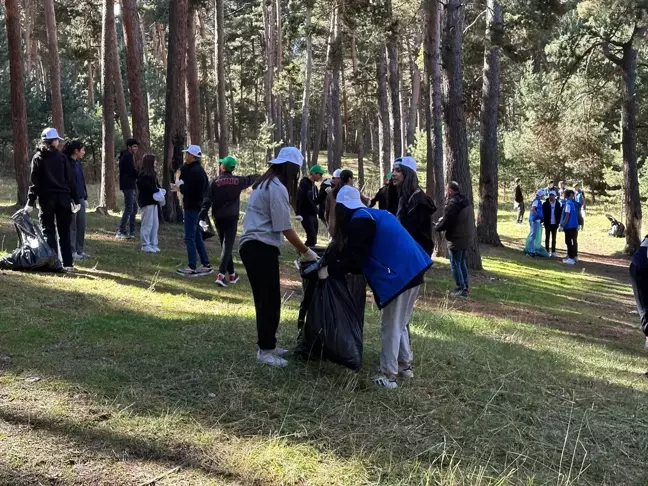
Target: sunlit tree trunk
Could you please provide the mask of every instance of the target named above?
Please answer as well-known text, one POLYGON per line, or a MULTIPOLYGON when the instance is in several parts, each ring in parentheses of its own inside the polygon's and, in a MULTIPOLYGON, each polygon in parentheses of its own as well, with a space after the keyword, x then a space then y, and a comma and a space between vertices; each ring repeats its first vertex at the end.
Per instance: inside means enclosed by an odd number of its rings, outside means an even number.
POLYGON ((102 109, 103 113, 102 124, 102 161, 100 199, 99 206, 109 210, 116 210, 115 180, 115 134, 114 115, 115 111, 114 72, 114 59, 116 46, 113 39, 115 29, 114 6, 114 0, 103 0, 102 45, 102 109))
POLYGON ((120 61, 119 57, 116 27, 116 22, 112 23, 115 27, 112 34, 112 41, 115 47, 113 50, 113 59, 112 57, 113 66, 112 70, 114 74, 114 88, 115 92, 117 112, 120 122, 124 144, 126 147, 126 141, 132 137, 125 96, 123 81, 121 73, 120 61))
POLYGON ((215 38, 216 60, 216 73, 218 98, 219 146, 219 156, 223 159, 229 152, 229 128, 226 103, 226 91, 227 87, 225 77, 225 53, 224 14, 224 0, 216 0, 215 17, 215 38))
POLYGON ((390 170, 391 164, 391 132, 389 108, 387 88, 387 63, 384 49, 379 47, 376 62, 377 67, 378 103, 378 121, 379 161, 381 177, 385 177, 390 170))
POLYGON ((340 18, 339 9, 336 8, 334 14, 334 23, 333 40, 331 46, 331 60, 332 74, 330 88, 330 121, 329 125, 330 139, 330 156, 328 162, 328 168, 329 174, 341 167, 341 161, 343 149, 343 137, 342 122, 340 110, 341 106, 340 101, 340 79, 341 67, 343 62, 342 41, 340 26, 340 18))
POLYGON ((200 96, 196 52, 196 36, 195 19, 196 13, 194 7, 190 7, 187 18, 187 61, 186 80, 187 120, 189 139, 189 144, 201 145, 201 123, 200 96))
POLYGON ((326 112, 326 108, 328 104, 328 96, 332 75, 331 56, 331 52, 335 22, 335 14, 331 17, 327 48, 326 61, 326 69, 324 75, 323 89, 321 94, 319 112, 316 121, 315 126, 313 147, 311 155, 310 165, 312 166, 318 163, 319 151, 320 151, 321 139, 326 112))
POLYGON ((60 65, 60 61, 57 34, 57 26, 53 0, 43 0, 48 49, 48 58, 50 69, 51 95, 53 125, 63 137, 64 131, 64 116, 61 92, 60 65))
POLYGON ((398 47, 398 41, 399 37, 397 20, 393 17, 392 10, 392 0, 387 0, 387 4, 390 24, 388 28, 386 46, 389 65, 389 81, 391 105, 392 135, 394 157, 397 158, 404 154, 402 134, 401 98, 400 91, 400 73, 398 47))
MULTIPOLYGON (((304 88, 302 102, 302 113, 300 135, 300 148, 305 161, 308 159, 308 140, 309 118, 309 110, 310 88, 312 72, 312 40, 311 23, 312 5, 310 2, 307 6, 305 25, 306 37, 306 51, 305 74, 304 88)), ((302 168, 307 169, 306 164, 302 168)))

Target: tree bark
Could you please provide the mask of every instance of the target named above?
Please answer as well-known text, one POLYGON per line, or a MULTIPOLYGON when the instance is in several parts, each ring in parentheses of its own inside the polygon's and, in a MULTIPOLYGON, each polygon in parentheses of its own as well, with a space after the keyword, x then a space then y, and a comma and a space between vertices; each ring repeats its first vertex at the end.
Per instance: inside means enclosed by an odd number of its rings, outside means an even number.
POLYGON ((100 206, 108 210, 116 210, 115 179, 115 127, 114 123, 115 103, 114 81, 115 75, 114 70, 115 66, 114 61, 116 46, 114 42, 115 23, 114 10, 114 0, 103 0, 102 45, 102 125, 102 152, 100 206))
POLYGON ((9 56, 11 112, 12 116, 13 144, 13 154, 15 174, 17 185, 17 205, 24 206, 27 202, 27 197, 29 182, 28 139, 26 104, 24 89, 24 77, 23 58, 21 46, 20 7, 18 0, 5 0, 5 16, 7 32, 9 56))
POLYGON ((95 109, 95 104, 94 81, 94 66, 91 60, 88 64, 87 86, 88 94, 88 102, 89 108, 93 113, 95 109))
POLYGON ((167 71, 166 102, 165 132, 164 139, 164 159, 163 186, 167 191, 167 203, 164 208, 164 217, 166 221, 180 221, 182 216, 175 193, 170 191, 170 183, 175 177, 175 173, 183 164, 183 151, 186 145, 185 133, 186 121, 185 81, 186 77, 186 51, 187 41, 186 36, 188 5, 188 0, 169 0, 169 37, 167 71))
POLYGON ((402 127, 400 85, 400 74, 398 44, 399 35, 398 30, 398 21, 393 17, 392 10, 392 0, 387 0, 387 5, 390 25, 388 29, 386 46, 389 63, 389 84, 391 96, 391 110, 394 157, 396 158, 401 157, 404 153, 402 134, 402 127))
POLYGON ((34 54, 32 46, 32 36, 34 24, 33 0, 24 0, 24 17, 25 27, 24 31, 25 49, 25 71, 29 77, 32 71, 33 55, 34 54))
POLYGON ((384 179, 391 168, 391 133, 387 86, 387 65, 384 48, 379 48, 376 61, 377 68, 378 102, 378 122, 379 128, 378 132, 379 148, 379 159, 380 173, 384 179))
MULTIPOLYGON (((357 112, 355 123, 358 129, 356 148, 357 152, 358 174, 358 188, 362 191, 365 185, 365 171, 364 167, 365 147, 365 120, 363 106, 359 106, 357 112)), ((355 79, 357 79, 358 75, 357 50, 355 34, 352 34, 351 43, 351 49, 352 71, 355 79)), ((365 83, 364 88, 365 93, 368 89, 368 88, 365 83)))
MULTIPOLYGON (((302 113, 300 135, 300 148, 305 161, 307 160, 308 142, 309 114, 309 108, 310 88, 312 72, 312 38, 311 25, 312 5, 308 3, 307 7, 305 24, 306 42, 306 55, 304 88, 302 102, 302 113)), ((306 170, 306 164, 304 164, 304 170, 306 170)))
POLYGON ((408 117, 406 141, 407 141, 407 148, 414 146, 417 124, 418 112, 420 100, 421 84, 421 76, 417 61, 420 48, 420 38, 417 36, 414 47, 410 51, 410 58, 409 62, 411 79, 412 91, 410 101, 408 117))
POLYGON ((195 19, 196 13, 194 7, 190 7, 187 18, 187 62, 186 79, 187 119, 189 139, 189 144, 201 145, 201 123, 200 96, 196 52, 196 38, 195 19))
POLYGON ((132 120, 134 137, 138 142, 139 150, 136 156, 138 163, 150 149, 150 143, 148 99, 145 81, 143 40, 136 0, 122 0, 122 16, 126 46, 127 76, 131 106, 132 120))
POLYGON ((114 46, 112 59, 113 65, 112 70, 114 74, 114 86, 116 101, 117 111, 120 122, 124 144, 125 147, 128 139, 132 138, 125 96, 118 49, 116 26, 116 22, 113 22, 114 27, 112 35, 113 37, 112 41, 114 46))
POLYGON ((496 246, 502 246, 497 228, 498 214, 498 115, 500 92, 500 59, 499 46, 503 30, 502 7, 499 0, 488 0, 486 19, 486 25, 482 96, 480 123, 480 171, 479 194, 480 199, 477 226, 478 242, 496 246))
POLYGON ((320 109, 316 121, 315 127, 313 147, 311 155, 310 166, 317 164, 319 155, 323 125, 326 114, 327 100, 332 76, 331 53, 335 23, 335 14, 331 18, 327 48, 326 60, 325 64, 326 68, 324 75, 324 79, 322 93, 320 99, 320 109))
MULTIPOLYGON (((462 55, 462 47, 465 12, 462 0, 449 0, 444 4, 443 47, 442 51, 444 91, 443 96, 443 110, 445 126, 445 142, 447 161, 447 181, 455 181, 459 183, 462 192, 468 199, 472 207, 470 213, 469 224, 474 228, 475 223, 471 175, 468 161, 466 124, 464 108, 462 55)), ((470 268, 479 270, 483 268, 475 231, 474 244, 467 250, 467 263, 470 268)))
POLYGON ((341 168, 341 161, 343 149, 343 137, 342 122, 340 110, 341 106, 340 101, 340 79, 341 67, 343 62, 342 39, 340 25, 340 17, 339 8, 336 7, 334 13, 334 23, 333 40, 331 46, 331 64, 332 72, 330 88, 330 121, 329 125, 330 139, 330 156, 328 160, 328 171, 332 174, 334 170, 341 168))
POLYGON ((229 131, 226 102, 225 59, 224 9, 224 0, 216 0, 215 17, 216 72, 218 101, 219 141, 219 157, 222 158, 228 155, 229 151, 229 131))
MULTIPOLYGON (((275 0, 274 7, 276 30, 276 43, 274 47, 276 54, 276 76, 280 75, 283 69, 283 37, 281 0, 275 0)), ((283 97, 281 93, 277 93, 275 99, 274 107, 275 131, 275 142, 280 143, 283 138, 283 97)))
POLYGON ((57 27, 53 0, 43 0, 48 48, 48 55, 50 67, 51 95, 53 125, 62 137, 64 133, 64 116, 61 92, 60 67, 60 62, 57 35, 57 27))

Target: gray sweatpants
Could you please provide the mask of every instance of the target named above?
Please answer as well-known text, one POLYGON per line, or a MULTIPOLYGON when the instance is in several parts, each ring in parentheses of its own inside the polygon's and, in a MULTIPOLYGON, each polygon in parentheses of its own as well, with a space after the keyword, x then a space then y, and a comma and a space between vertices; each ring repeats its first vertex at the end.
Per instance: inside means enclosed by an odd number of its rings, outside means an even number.
POLYGON ((417 286, 402 293, 382 310, 382 316, 381 334, 382 342, 382 348, 380 360, 380 369, 382 373, 389 376, 398 374, 398 367, 399 363, 408 364, 413 360, 413 356, 410 346, 410 340, 408 326, 414 307, 421 286, 417 286))
POLYGON ((151 247, 158 248, 158 231, 159 227, 158 212, 158 207, 157 203, 152 205, 148 205, 141 208, 141 219, 140 238, 142 247, 151 247))

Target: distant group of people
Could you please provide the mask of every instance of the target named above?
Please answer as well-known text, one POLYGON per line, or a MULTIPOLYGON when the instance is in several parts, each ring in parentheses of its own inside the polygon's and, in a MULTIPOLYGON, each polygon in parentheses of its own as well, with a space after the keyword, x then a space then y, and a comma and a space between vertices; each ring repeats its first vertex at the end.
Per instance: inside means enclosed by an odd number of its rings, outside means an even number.
MULTIPOLYGON (((540 237, 542 225, 545 229, 545 247, 549 257, 556 257, 556 240, 557 232, 564 232, 567 251, 567 256, 562 262, 568 265, 575 265, 578 260, 578 233, 584 226, 586 211, 586 199, 580 184, 576 184, 572 190, 562 180, 556 188, 552 179, 547 187, 537 190, 535 196, 530 205, 529 218, 530 231, 527 240, 525 251, 529 256, 534 257, 541 255, 541 241, 540 237)), ((517 211, 517 224, 522 224, 525 210, 524 200, 519 177, 515 182, 514 200, 517 211)))

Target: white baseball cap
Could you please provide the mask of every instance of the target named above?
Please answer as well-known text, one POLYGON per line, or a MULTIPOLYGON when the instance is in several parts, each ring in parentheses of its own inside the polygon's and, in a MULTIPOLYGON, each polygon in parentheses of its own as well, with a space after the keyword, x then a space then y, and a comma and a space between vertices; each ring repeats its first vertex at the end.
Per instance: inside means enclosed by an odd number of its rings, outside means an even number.
POLYGON ((543 189, 539 189, 536 194, 537 196, 541 197, 545 195, 545 191, 543 189))
POLYGON ((292 163, 301 167, 303 164, 304 158, 301 152, 295 147, 283 147, 280 151, 276 158, 269 163, 275 165, 287 163, 292 163))
POLYGON ((196 145, 190 145, 187 149, 182 152, 188 153, 198 158, 202 158, 202 154, 200 146, 196 145))
POLYGON ((332 177, 335 178, 340 178, 342 170, 341 169, 337 169, 333 172, 332 177))
POLYGON ((406 156, 395 160, 394 164, 393 162, 393 167, 402 166, 406 167, 414 171, 415 172, 417 172, 417 163, 415 159, 410 156, 406 156))
POLYGON ((340 189, 337 195, 336 202, 341 204, 350 209, 356 209, 365 207, 361 200, 360 193, 357 189, 351 186, 345 186, 340 189))
POLYGON ((59 136, 58 132, 55 128, 51 127, 49 127, 44 130, 43 131, 41 137, 42 140, 54 140, 56 139, 60 140, 64 140, 63 138, 59 136))

